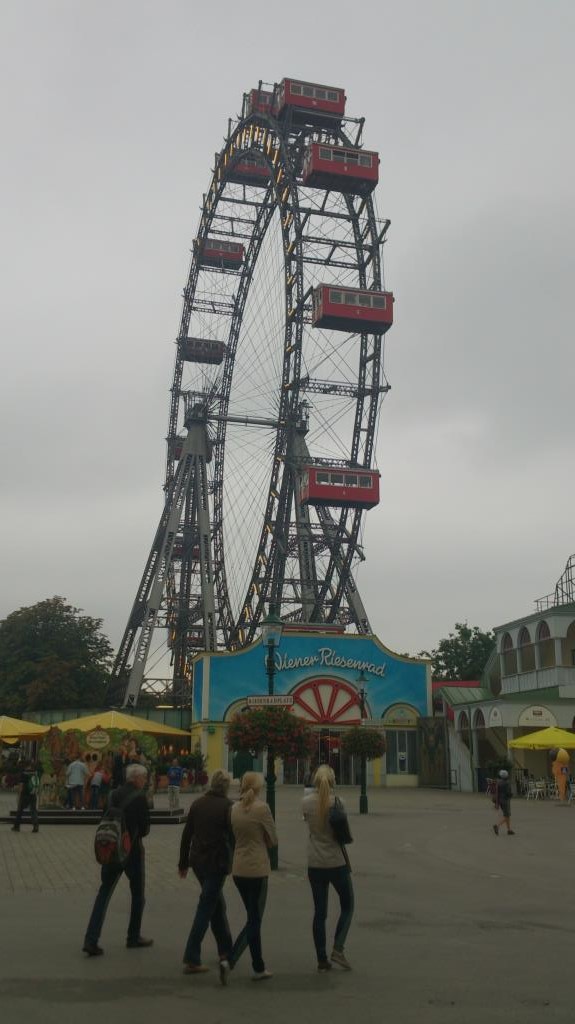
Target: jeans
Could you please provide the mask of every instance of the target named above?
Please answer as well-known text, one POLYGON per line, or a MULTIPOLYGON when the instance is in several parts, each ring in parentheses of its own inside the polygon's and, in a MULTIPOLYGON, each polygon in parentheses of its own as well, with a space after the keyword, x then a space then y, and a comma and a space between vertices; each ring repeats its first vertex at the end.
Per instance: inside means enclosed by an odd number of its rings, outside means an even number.
POLYGON ((24 810, 28 807, 30 808, 30 814, 34 830, 38 828, 37 799, 37 794, 21 793, 19 797, 16 815, 14 823, 14 827, 20 828, 20 826, 24 810))
POLYGON ((318 962, 327 960, 326 939, 326 923, 328 904, 329 884, 333 885, 339 897, 340 903, 340 914, 336 927, 334 942, 334 949, 342 952, 352 919, 354 907, 354 896, 351 876, 347 865, 335 868, 308 868, 308 876, 312 890, 315 911, 313 921, 313 936, 318 962))
POLYGON ((170 785, 168 787, 168 797, 169 809, 170 813, 175 810, 179 809, 180 797, 180 786, 170 785))
POLYGON ((76 809, 82 808, 84 799, 84 789, 83 785, 76 785, 71 787, 71 795, 73 807, 76 809))
POLYGON ((183 962, 196 965, 201 965, 201 944, 209 925, 215 938, 220 959, 228 959, 231 953, 232 945, 232 938, 226 912, 226 906, 222 890, 227 876, 223 874, 203 875, 194 870, 195 875, 201 885, 201 892, 191 930, 189 934, 184 953, 183 962))
POLYGON ((245 949, 249 945, 254 973, 262 973, 266 968, 262 957, 261 934, 261 924, 267 896, 268 877, 249 877, 233 876, 234 882, 239 892, 247 912, 247 923, 236 938, 229 960, 232 967, 236 964, 245 949))
POLYGON ((144 894, 145 882, 145 863, 144 850, 137 839, 124 865, 103 865, 101 869, 101 884, 93 908, 86 932, 85 939, 86 944, 97 944, 100 936, 109 902, 119 879, 124 872, 129 879, 131 894, 131 911, 128 928, 127 941, 133 941, 139 938, 141 924, 145 902, 144 894))
POLYGON ((91 793, 90 809, 97 810, 99 806, 100 792, 100 786, 95 786, 93 785, 90 787, 91 793))

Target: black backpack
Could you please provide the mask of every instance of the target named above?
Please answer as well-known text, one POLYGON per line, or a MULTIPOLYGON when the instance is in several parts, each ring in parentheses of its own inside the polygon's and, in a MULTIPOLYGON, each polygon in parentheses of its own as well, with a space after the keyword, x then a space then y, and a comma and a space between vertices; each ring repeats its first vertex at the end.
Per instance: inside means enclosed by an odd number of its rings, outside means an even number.
POLYGON ((126 826, 125 811, 128 805, 140 794, 139 789, 129 795, 125 801, 121 804, 114 803, 114 793, 111 794, 109 805, 97 827, 94 839, 94 851, 97 862, 101 865, 109 865, 124 866, 132 848, 132 842, 130 834, 126 826))

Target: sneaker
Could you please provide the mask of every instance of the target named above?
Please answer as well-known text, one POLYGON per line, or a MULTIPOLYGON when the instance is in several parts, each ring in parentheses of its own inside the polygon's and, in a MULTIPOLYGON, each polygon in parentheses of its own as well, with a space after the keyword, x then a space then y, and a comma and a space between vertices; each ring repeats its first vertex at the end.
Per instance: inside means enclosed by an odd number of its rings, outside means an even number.
POLYGON ((331 961, 337 964, 346 970, 351 970, 351 965, 345 956, 343 952, 338 950, 334 949, 331 954, 331 961))
POLYGON ((513 830, 509 829, 507 833, 509 835, 515 835, 515 832, 513 830))
POLYGON ((33 833, 38 833, 39 831, 39 827, 37 826, 35 826, 32 830, 33 833))
POLYGON ((103 955, 104 952, 102 948, 95 943, 85 942, 82 948, 83 952, 91 957, 103 955))
POLYGON ((128 939, 126 943, 126 948, 144 948, 149 947, 153 945, 153 939, 148 939, 140 936, 135 939, 128 939))
POLYGON ((12 831, 19 832, 20 830, 20 826, 18 825, 13 825, 11 829, 12 831))
POLYGON ((252 980, 256 981, 260 981, 267 980, 273 977, 273 973, 265 969, 261 972, 254 972, 252 976, 252 980))
POLYGON ((184 965, 183 973, 187 975, 194 974, 200 974, 207 973, 210 969, 204 965, 198 965, 189 963, 184 965))
POLYGON ((318 972, 327 972, 332 970, 332 964, 328 959, 323 961, 318 961, 317 968, 318 972))
POLYGON ((493 827, 493 830, 496 835, 499 835, 499 829, 498 825, 495 824, 491 827, 493 827))
POLYGON ((221 985, 225 987, 227 984, 230 972, 230 965, 227 959, 223 959, 219 961, 219 976, 221 985))

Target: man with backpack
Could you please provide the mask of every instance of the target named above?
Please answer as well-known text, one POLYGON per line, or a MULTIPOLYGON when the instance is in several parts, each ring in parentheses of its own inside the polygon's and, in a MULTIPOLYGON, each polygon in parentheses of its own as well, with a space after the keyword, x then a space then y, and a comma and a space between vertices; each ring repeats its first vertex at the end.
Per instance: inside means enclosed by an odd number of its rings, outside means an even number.
POLYGON ((39 830, 37 804, 38 793, 40 784, 40 778, 38 769, 36 765, 28 762, 25 763, 20 775, 20 787, 17 811, 15 821, 12 830, 19 833, 24 810, 26 807, 30 807, 30 814, 33 826, 32 831, 36 834, 39 830))
POLYGON ((140 930, 145 901, 144 894, 144 850, 142 839, 149 833, 150 819, 145 790, 148 772, 144 765, 135 764, 127 766, 126 783, 111 793, 108 808, 96 834, 96 855, 101 865, 101 883, 87 928, 82 950, 90 957, 102 955, 103 950, 98 944, 109 901, 121 875, 125 872, 129 880, 131 893, 131 909, 126 944, 127 948, 139 948, 151 946, 154 940, 141 937, 140 930), (109 823, 107 847, 98 837, 109 823), (115 828, 119 839, 114 845, 115 828))

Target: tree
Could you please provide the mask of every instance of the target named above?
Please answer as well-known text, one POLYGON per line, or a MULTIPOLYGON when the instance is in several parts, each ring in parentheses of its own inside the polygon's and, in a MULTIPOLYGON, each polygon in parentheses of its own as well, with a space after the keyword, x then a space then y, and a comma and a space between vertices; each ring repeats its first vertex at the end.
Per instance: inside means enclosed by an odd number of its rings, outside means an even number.
POLYGON ((455 681, 460 680, 478 680, 481 676, 494 645, 495 637, 492 631, 481 631, 478 626, 471 627, 466 623, 455 623, 455 632, 440 641, 436 649, 430 652, 424 651, 420 652, 420 656, 430 658, 432 662, 432 679, 437 680, 455 681))
POLYGON ((302 721, 285 708, 277 707, 247 709, 234 715, 227 730, 227 740, 229 748, 233 751, 248 751, 258 753, 270 746, 278 757, 296 757, 303 758, 310 755, 314 747, 314 739, 311 729, 302 721))
POLYGON ((101 632, 102 620, 82 615, 82 610, 68 605, 64 598, 56 596, 29 607, 21 608, 0 621, 0 712, 18 715, 24 711, 66 706, 79 708, 102 705, 105 701, 110 665, 113 652, 107 637, 101 632))
POLYGON ((361 756, 364 755, 368 761, 382 757, 385 752, 386 748, 385 736, 379 730, 367 728, 363 727, 354 727, 345 733, 342 740, 342 749, 345 755, 361 756))

